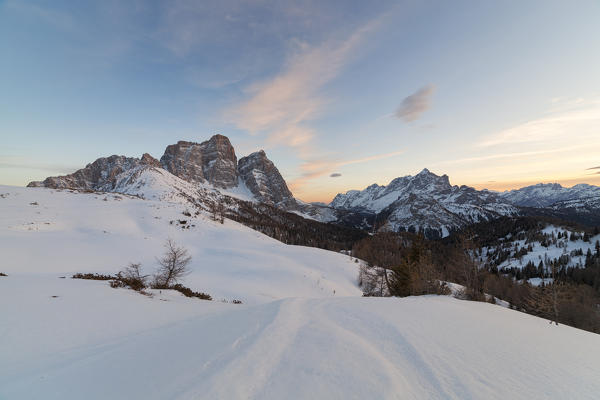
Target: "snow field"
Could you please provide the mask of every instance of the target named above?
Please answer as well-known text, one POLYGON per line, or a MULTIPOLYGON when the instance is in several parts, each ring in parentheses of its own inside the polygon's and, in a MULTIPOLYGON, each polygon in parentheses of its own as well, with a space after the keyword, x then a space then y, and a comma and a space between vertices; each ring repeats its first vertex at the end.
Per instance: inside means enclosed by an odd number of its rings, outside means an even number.
POLYGON ((288 246, 229 220, 223 226, 205 217, 191 218, 182 215, 186 205, 171 197, 172 202, 131 198, 126 196, 8 187, 0 187, 0 271, 9 275, 0 279, 0 399, 365 399, 595 399, 600 391, 600 336, 486 303, 465 302, 442 295, 402 298, 363 298, 356 282, 359 267, 347 255, 299 246, 288 246), (167 236, 189 249, 193 259, 185 285, 212 295, 215 302, 183 297, 178 292, 154 290, 152 298, 127 289, 111 289, 107 282, 69 279, 73 272, 115 273, 129 262, 142 262, 147 273, 151 273, 167 236), (243 300, 242 305, 219 302, 221 298, 243 300))

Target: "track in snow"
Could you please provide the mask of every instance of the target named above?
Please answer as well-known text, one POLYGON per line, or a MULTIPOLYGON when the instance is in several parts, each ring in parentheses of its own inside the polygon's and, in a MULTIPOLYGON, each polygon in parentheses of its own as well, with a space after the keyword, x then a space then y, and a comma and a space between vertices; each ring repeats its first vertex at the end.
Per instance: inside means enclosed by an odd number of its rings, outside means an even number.
MULTIPOLYGON (((89 399, 171 398, 184 399, 296 399, 429 398, 433 399, 506 398, 594 398, 600 389, 597 374, 600 368, 600 336, 564 326, 551 326, 544 320, 492 305, 433 296, 400 299, 362 298, 315 299, 285 299, 255 306, 230 306, 200 302, 197 306, 211 305, 205 314, 183 317, 166 325, 129 331, 120 336, 56 352, 20 365, 0 378, 0 398, 89 399)), ((98 327, 111 322, 99 320, 98 327)), ((76 318, 73 329, 77 332, 76 318)))

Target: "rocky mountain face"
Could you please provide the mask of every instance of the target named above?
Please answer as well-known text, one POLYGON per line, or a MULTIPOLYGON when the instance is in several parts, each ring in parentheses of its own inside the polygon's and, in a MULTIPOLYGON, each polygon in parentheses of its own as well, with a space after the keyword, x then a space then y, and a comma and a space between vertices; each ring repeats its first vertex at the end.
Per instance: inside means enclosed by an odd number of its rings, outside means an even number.
MULTIPOLYGON (((146 168, 163 170, 191 184, 208 184, 217 189, 234 189, 243 186, 248 189, 256 201, 276 206, 281 209, 302 214, 306 213, 313 219, 321 220, 321 208, 300 202, 294 198, 281 174, 263 150, 251 154, 237 161, 235 151, 228 138, 222 135, 215 135, 208 140, 201 143, 181 141, 167 147, 160 161, 145 153, 140 159, 115 155, 97 160, 80 170, 68 175, 48 178, 41 182, 32 182, 27 186, 34 187, 65 188, 85 190, 114 191, 131 194, 139 192, 140 176, 144 175, 144 182, 157 180, 165 182, 169 185, 177 181, 167 177, 162 172, 156 176, 143 174, 146 168)), ((330 210, 326 209, 327 220, 335 219, 330 210)))
POLYGON ((222 135, 215 135, 207 141, 199 143, 180 141, 176 144, 167 146, 165 152, 160 161, 163 167, 173 174, 187 181, 204 183, 203 182, 207 181, 217 187, 224 188, 231 188, 238 185, 237 166, 237 160, 234 149, 228 138, 222 135))
POLYGON ((141 159, 116 155, 108 157, 100 158, 85 167, 69 175, 54 177, 49 177, 42 181, 35 181, 28 184, 28 187, 37 187, 64 188, 90 190, 111 191, 116 187, 119 175, 126 171, 138 168, 148 168, 160 166, 160 162, 145 152, 141 159))
POLYGON ((518 213, 518 209, 500 198, 497 194, 489 191, 479 191, 467 186, 452 186, 447 175, 438 176, 425 169, 416 175, 397 178, 385 186, 374 184, 361 191, 353 190, 336 196, 330 204, 332 208, 343 211, 345 221, 359 222, 351 218, 353 214, 361 215, 360 225, 387 231, 424 231, 429 237, 446 236, 453 230, 475 222, 492 219, 504 215, 514 215, 518 213))
POLYGON ((275 205, 280 204, 290 205, 291 201, 294 200, 292 194, 288 188, 285 181, 271 160, 268 159, 264 151, 261 150, 240 159, 237 168, 240 178, 257 199, 262 202, 275 205))
POLYGON ((587 198, 596 198, 600 197, 600 187, 587 184, 579 184, 569 188, 564 187, 557 183, 552 183, 548 184, 538 184, 499 193, 500 197, 512 204, 525 207, 548 207, 559 202, 566 202, 574 200, 579 200, 587 198))

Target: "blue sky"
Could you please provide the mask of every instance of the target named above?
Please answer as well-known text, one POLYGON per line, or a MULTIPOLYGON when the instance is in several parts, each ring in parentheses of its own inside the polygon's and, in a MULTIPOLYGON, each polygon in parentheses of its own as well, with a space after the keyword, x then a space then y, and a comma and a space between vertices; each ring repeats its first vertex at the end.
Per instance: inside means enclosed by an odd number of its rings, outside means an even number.
POLYGON ((114 154, 138 156, 147 151, 159 159, 166 146, 179 140, 204 141, 216 132, 229 136, 239 157, 263 148, 279 168, 296 196, 306 200, 329 201, 337 192, 363 188, 372 183, 386 184, 396 176, 418 173, 424 166, 439 174, 447 173, 453 183, 501 190, 538 182, 600 183, 600 160, 600 3, 593 1, 452 1, 125 1, 7 1, 0 3, 0 184, 22 185, 47 176, 72 172, 97 158, 114 154))

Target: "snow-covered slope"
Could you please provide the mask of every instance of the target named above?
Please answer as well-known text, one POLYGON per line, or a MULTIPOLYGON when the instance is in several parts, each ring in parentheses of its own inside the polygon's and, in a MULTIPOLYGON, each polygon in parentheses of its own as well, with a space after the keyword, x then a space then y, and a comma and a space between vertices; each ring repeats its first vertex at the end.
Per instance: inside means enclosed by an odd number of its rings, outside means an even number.
POLYGON ((359 267, 348 256, 318 249, 285 245, 227 219, 223 226, 201 215, 191 217, 181 214, 187 206, 179 197, 161 198, 161 182, 147 169, 140 174, 144 199, 122 194, 86 193, 40 188, 0 187, 0 271, 9 275, 0 278, 0 399, 249 399, 477 398, 494 399, 567 398, 594 399, 600 390, 600 336, 565 326, 552 326, 548 321, 496 306, 436 296, 404 298, 363 298, 355 282, 359 267), (69 279, 73 272, 115 273, 129 262, 141 262, 149 274, 167 236, 189 249, 194 259, 184 285, 212 294, 215 302, 186 298, 173 291, 152 291, 153 298, 129 290, 110 288, 107 282, 69 279), (243 305, 224 303, 219 299, 242 299, 243 305))
MULTIPOLYGON (((246 303, 255 303, 289 296, 300 297, 330 296, 337 295, 360 295, 361 291, 356 285, 356 265, 347 256, 319 249, 286 245, 232 221, 226 220, 224 225, 214 222, 203 214, 191 217, 183 215, 190 205, 176 195, 172 198, 165 198, 161 190, 163 182, 157 179, 156 172, 144 170, 139 178, 146 184, 139 186, 140 194, 149 199, 151 193, 162 200, 145 200, 117 194, 95 193, 84 193, 42 188, 21 188, 0 186, 0 241, 2 245, 2 272, 13 274, 40 274, 69 275, 76 272, 116 273, 130 262, 141 262, 148 273, 152 273, 156 265, 155 257, 161 255, 164 242, 168 237, 189 249, 193 257, 191 266, 192 272, 184 282, 193 289, 207 292, 217 299, 239 299, 246 303)), ((178 179, 177 184, 183 185, 188 183, 178 179)))
POLYGON ((458 228, 468 224, 501 216, 517 214, 518 210, 498 197, 495 193, 488 191, 479 191, 467 186, 451 186, 447 175, 438 176, 425 169, 415 176, 407 176, 394 179, 386 186, 372 185, 361 191, 353 190, 336 196, 329 205, 335 209, 353 212, 370 212, 379 216, 379 229, 394 231, 412 229, 438 232, 439 236, 447 236, 450 230, 458 228))

